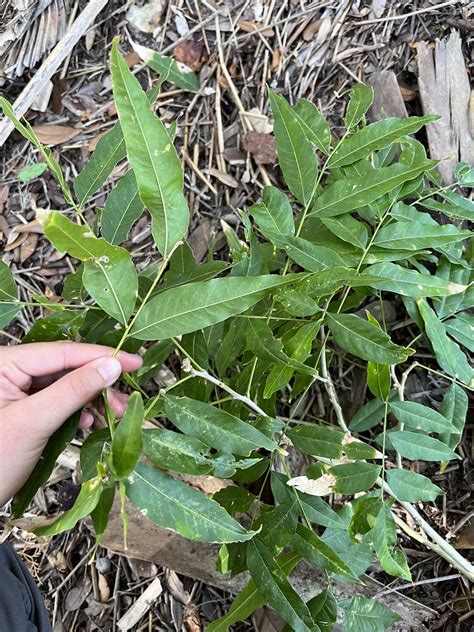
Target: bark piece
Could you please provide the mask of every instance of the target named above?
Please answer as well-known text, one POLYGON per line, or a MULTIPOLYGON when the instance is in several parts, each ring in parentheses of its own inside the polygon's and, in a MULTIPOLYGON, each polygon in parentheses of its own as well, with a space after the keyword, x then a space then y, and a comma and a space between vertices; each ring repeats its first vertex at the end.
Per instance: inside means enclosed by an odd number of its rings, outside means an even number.
POLYGON ((474 101, 462 52, 460 34, 453 30, 447 40, 437 41, 434 48, 421 41, 417 46, 418 82, 424 114, 438 114, 442 116, 440 120, 429 124, 427 128, 430 156, 434 159, 442 159, 448 156, 454 156, 449 160, 443 160, 438 168, 443 180, 447 184, 453 182, 455 165, 461 160, 474 165, 474 101))
POLYGON ((377 121, 389 117, 394 117, 403 118, 408 116, 404 101, 395 73, 391 71, 380 71, 375 73, 369 78, 368 82, 374 89, 374 101, 369 113, 370 120, 377 121))
POLYGON ((159 578, 155 578, 128 611, 120 619, 117 624, 118 629, 122 632, 132 629, 148 611, 153 604, 162 592, 162 585, 159 578))
MULTIPOLYGON (((223 575, 216 571, 216 562, 220 545, 189 541, 174 533, 151 522, 140 513, 130 502, 126 500, 126 511, 129 520, 127 542, 128 548, 124 549, 123 534, 119 502, 115 503, 110 515, 109 524, 102 545, 119 554, 149 561, 173 570, 181 574, 195 578, 233 593, 237 592, 245 586, 250 576, 246 573, 233 578, 228 575, 223 575)), ((412 600, 405 595, 394 593, 377 595, 385 587, 371 578, 365 578, 366 585, 342 584, 334 582, 332 586, 336 600, 350 598, 357 594, 375 598, 397 612, 403 618, 399 630, 425 632, 429 629, 422 623, 435 615, 434 611, 412 600)), ((298 565, 291 577, 291 581, 296 591, 307 601, 326 587, 327 582, 325 574, 304 561, 298 565)))

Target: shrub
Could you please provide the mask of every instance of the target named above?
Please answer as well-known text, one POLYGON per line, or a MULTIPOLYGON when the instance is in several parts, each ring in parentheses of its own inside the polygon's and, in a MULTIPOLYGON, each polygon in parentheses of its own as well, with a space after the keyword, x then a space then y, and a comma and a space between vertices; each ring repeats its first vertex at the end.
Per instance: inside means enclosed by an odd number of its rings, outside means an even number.
MULTIPOLYGON (((26 123, 18 121, 5 98, 0 103, 19 131, 36 146, 57 179, 67 203, 76 210, 76 222, 59 212, 43 213, 44 232, 55 248, 79 261, 76 271, 64 280, 63 301, 55 304, 40 296, 31 298, 52 312, 32 327, 25 341, 79 338, 136 351, 146 346, 143 368, 125 378, 132 391, 125 415, 119 425, 106 405, 108 428, 90 433, 81 450, 82 488, 74 506, 48 526, 35 529, 38 535, 56 535, 90 513, 100 542, 117 489, 151 520, 192 540, 221 543, 220 570, 236 574, 249 569, 252 579, 224 618, 206 628, 216 632, 249 615, 264 602, 273 605, 294 631, 332 630, 338 607, 331 593, 331 581, 358 581, 375 555, 385 573, 408 580, 412 579, 405 555, 398 546, 392 503, 401 503, 419 526, 421 540, 472 580, 472 566, 431 528, 412 503, 433 501, 444 492, 427 477, 412 471, 409 461, 447 462, 456 458, 467 409, 465 389, 472 386, 472 372, 462 346, 472 350, 470 263, 473 251, 464 245, 470 233, 459 224, 472 216, 472 204, 453 189, 473 186, 473 170, 460 164, 455 184, 444 187, 422 144, 411 135, 436 118, 429 116, 382 120, 367 126, 365 116, 373 97, 371 88, 359 83, 351 92, 342 139, 336 140, 318 108, 304 98, 292 106, 279 94, 269 91, 279 163, 288 191, 267 185, 260 202, 241 214, 243 235, 228 229, 230 261, 209 260, 198 266, 185 240, 189 220, 182 166, 173 142, 175 128, 166 129, 150 107, 158 91, 146 95, 113 44, 111 67, 119 123, 101 139, 91 159, 75 180, 75 196, 69 189, 57 162, 26 123), (332 378, 335 363, 363 367, 372 398, 347 421, 332 378), (153 237, 162 260, 139 272, 122 244, 145 207, 151 216, 153 237), (413 369, 435 373, 447 386, 439 410, 405 399, 405 382, 413 369), (305 604, 286 578, 302 557, 327 572, 328 588, 305 604), (84 207, 118 162, 127 158, 130 168, 112 190, 90 226, 84 218, 84 207), (212 475, 236 482, 210 497, 180 480, 179 474, 212 475), (183 364, 174 381, 157 395, 147 394, 149 379, 169 357, 183 364), (323 388, 334 411, 321 420, 311 413, 307 399, 323 388), (386 295, 414 327, 390 328, 383 315, 386 295), (312 458, 303 476, 293 477, 287 456, 296 450, 312 458), (143 420, 167 419, 166 426, 143 430, 143 420), (337 512, 325 499, 337 493, 345 505, 337 512), (246 512, 252 517, 247 529, 235 517, 246 512), (417 353, 428 346, 433 356, 425 363, 417 353)), ((20 516, 52 470, 56 457, 76 432, 79 416, 75 414, 51 439, 33 475, 14 500, 14 515, 20 516)), ((356 597, 343 603, 346 630, 383 630, 398 617, 378 602, 356 597)), ((0 326, 5 326, 22 307, 10 269, 0 264, 0 326)), ((170 61, 165 74, 179 84, 180 74, 170 61)))

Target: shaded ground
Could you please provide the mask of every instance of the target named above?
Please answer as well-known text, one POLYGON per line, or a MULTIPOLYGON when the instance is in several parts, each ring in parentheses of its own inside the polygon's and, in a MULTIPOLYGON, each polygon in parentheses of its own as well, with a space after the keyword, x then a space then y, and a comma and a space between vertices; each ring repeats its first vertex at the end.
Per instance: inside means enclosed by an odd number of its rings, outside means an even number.
MULTIPOLYGON (((186 163, 186 190, 193 216, 190 242, 198 259, 203 259, 209 249, 218 254, 224 247, 222 220, 235 227, 239 226, 238 210, 256 201, 265 182, 280 183, 280 172, 275 167, 266 85, 278 90, 293 101, 303 97, 318 103, 337 133, 346 100, 344 96, 355 80, 366 80, 379 69, 395 71, 409 114, 421 114, 416 72, 416 43, 446 36, 456 26, 464 38, 467 67, 472 70, 472 22, 466 2, 454 2, 435 11, 431 2, 338 1, 306 2, 274 0, 268 3, 172 1, 165 7, 156 36, 132 29, 125 12, 132 3, 110 2, 87 37, 82 39, 56 78, 46 112, 31 111, 28 117, 32 125, 54 124, 62 126, 54 148, 69 181, 79 172, 99 137, 115 123, 107 59, 112 39, 118 33, 143 86, 149 89, 157 75, 142 66, 128 39, 180 57, 199 71, 202 88, 197 95, 166 85, 158 101, 158 110, 165 123, 178 119, 177 145, 186 163), (247 136, 251 129, 266 136, 247 136)), ((18 528, 11 536, 43 590, 57 630, 116 630, 116 622, 157 574, 162 578, 164 592, 136 630, 198 630, 228 608, 231 599, 216 589, 152 566, 99 552, 94 566, 83 563, 94 542, 85 525, 52 541, 37 541, 18 528)), ((42 293, 54 300, 61 290, 63 276, 73 269, 69 259, 54 252, 34 222, 36 208, 66 209, 60 191, 49 173, 27 184, 19 182, 18 171, 37 160, 29 144, 14 133, 0 151, 0 250, 24 290, 42 293), (23 223, 27 229, 14 230, 23 223)), ((407 537, 402 537, 416 584, 403 592, 437 610, 440 616, 430 625, 433 630, 470 630, 470 588, 442 561, 407 537)), ((431 465, 426 472, 448 492, 444 499, 423 509, 442 534, 458 534, 472 514, 472 478, 471 425, 460 449, 464 458, 439 475, 431 465)), ((74 459, 83 437, 79 436, 69 458, 62 461, 47 489, 36 496, 31 512, 53 512, 58 504, 64 504, 78 482, 74 459)), ((341 364, 337 386, 348 413, 362 404, 366 393, 357 366, 349 370, 341 364)), ((127 246, 144 267, 156 257, 146 215, 136 224, 127 246)), ((406 390, 420 402, 438 401, 446 385, 414 371, 406 390)), ((26 308, 0 337, 0 344, 18 342, 43 313, 37 308, 26 308)), ((28 70, 20 77, 7 80, 0 91, 13 101, 32 74, 28 70)), ((89 218, 104 203, 105 193, 96 195, 87 212, 89 218)), ((389 588, 400 584, 373 567, 373 574, 389 588)), ((265 630, 262 621, 235 626, 235 630, 265 630)), ((118 166, 107 188, 125 171, 118 166)), ((80 9, 84 3, 71 3, 70 9, 80 9)), ((397 307, 392 305, 393 319, 397 321, 397 307)))

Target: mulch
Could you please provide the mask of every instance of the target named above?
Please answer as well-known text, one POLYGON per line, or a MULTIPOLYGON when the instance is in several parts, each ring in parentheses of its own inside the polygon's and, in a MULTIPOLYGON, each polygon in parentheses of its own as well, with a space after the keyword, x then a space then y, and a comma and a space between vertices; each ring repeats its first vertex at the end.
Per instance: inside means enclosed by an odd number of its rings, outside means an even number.
MULTIPOLYGON (((129 3, 110 1, 93 29, 82 39, 55 78, 46 111, 31 110, 27 118, 33 126, 61 125, 53 148, 70 183, 82 167, 101 136, 115 123, 108 59, 112 38, 120 34, 124 53, 144 88, 150 88, 157 75, 142 65, 130 41, 174 55, 200 73, 201 89, 197 95, 166 84, 156 104, 164 122, 178 121, 177 147, 186 165, 185 187, 192 215, 190 242, 197 259, 202 260, 210 249, 218 256, 225 248, 224 226, 240 227, 239 210, 256 202, 265 184, 282 184, 281 174, 274 165, 276 158, 267 93, 268 86, 294 102, 302 96, 318 104, 338 135, 349 88, 357 81, 367 81, 378 70, 395 71, 408 114, 422 114, 416 74, 416 43, 446 37, 454 27, 462 34, 467 68, 474 69, 472 9, 464 2, 442 2, 439 9, 430 1, 395 2, 351 0, 308 2, 298 0, 238 1, 169 0, 154 34, 135 30, 127 17, 129 3)), ((95 543, 86 525, 81 526, 50 541, 33 537, 18 526, 10 536, 40 586, 55 622, 54 631, 115 630, 117 621, 156 577, 162 579, 163 593, 136 629, 196 632, 227 609, 232 599, 220 590, 147 564, 99 550, 94 564, 87 564, 87 556, 95 543)), ((14 132, 0 152, 0 251, 4 260, 16 270, 23 298, 32 291, 57 301, 65 275, 74 269, 68 257, 54 252, 34 220, 36 209, 67 210, 58 187, 49 173, 27 184, 18 179, 19 170, 36 162, 35 150, 14 132)), ((403 533, 401 539, 413 572, 414 586, 402 586, 403 593, 437 610, 439 615, 430 625, 432 630, 472 630, 471 590, 462 576, 403 533)), ((423 509, 440 532, 455 539, 461 532, 465 555, 473 545, 472 531, 466 530, 473 515, 471 427, 461 448, 464 458, 440 474, 432 467, 426 472, 448 492, 446 496, 423 509)), ((28 514, 52 512, 79 481, 73 459, 84 437, 78 436, 69 459, 59 465, 46 489, 39 492, 28 514)), ((126 245, 141 267, 156 259, 148 218, 145 214, 136 224, 126 245)), ((0 344, 18 343, 45 311, 37 307, 26 307, 1 335, 0 344)), ((413 372, 407 387, 418 402, 438 401, 445 385, 431 377, 413 372)), ((353 404, 357 386, 357 368, 348 373, 342 369, 336 385, 346 406, 353 404)), ((12 102, 35 71, 27 68, 19 77, 7 77, 0 90, 12 102)), ((118 165, 104 191, 96 194, 85 212, 90 220, 124 169, 118 165)), ((389 589, 401 584, 374 566, 371 573, 389 589)), ((234 630, 272 630, 270 622, 234 625, 234 630)), ((64 4, 72 11, 81 9, 85 3, 71 0, 64 4)))

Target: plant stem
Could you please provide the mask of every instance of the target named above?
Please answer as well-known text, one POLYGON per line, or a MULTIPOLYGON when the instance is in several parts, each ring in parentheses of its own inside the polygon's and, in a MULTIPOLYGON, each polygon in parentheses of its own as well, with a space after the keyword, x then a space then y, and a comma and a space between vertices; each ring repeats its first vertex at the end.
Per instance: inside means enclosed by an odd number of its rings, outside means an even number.
POLYGON ((133 317, 127 326, 112 356, 116 357, 126 340, 137 318, 148 301, 161 278, 168 264, 170 259, 175 251, 183 242, 179 241, 174 246, 168 255, 164 258, 156 276, 144 299, 133 317))

